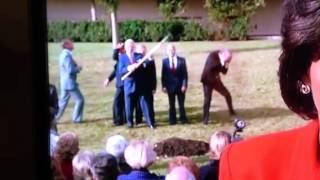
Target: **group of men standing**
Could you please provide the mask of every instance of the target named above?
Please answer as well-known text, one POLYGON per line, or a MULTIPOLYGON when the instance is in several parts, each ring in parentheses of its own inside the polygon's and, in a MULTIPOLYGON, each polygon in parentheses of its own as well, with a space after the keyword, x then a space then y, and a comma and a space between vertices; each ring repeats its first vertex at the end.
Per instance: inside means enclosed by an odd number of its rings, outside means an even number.
MULTIPOLYGON (((147 51, 146 47, 142 44, 136 45, 132 39, 127 39, 124 44, 120 43, 114 51, 113 58, 116 62, 114 69, 110 76, 105 80, 104 85, 108 86, 113 79, 116 79, 116 90, 113 105, 113 113, 114 125, 119 126, 127 123, 127 128, 133 128, 134 124, 134 113, 135 115, 135 124, 141 123, 143 118, 148 126, 152 129, 156 128, 154 104, 154 96, 157 86, 156 66, 153 58, 149 56, 146 61, 141 62, 147 51), (122 78, 127 72, 132 72, 129 76, 123 80, 122 78)), ((188 123, 184 104, 185 102, 185 96, 188 86, 188 72, 186 62, 184 58, 177 55, 175 46, 169 43, 166 48, 166 57, 162 61, 161 81, 162 87, 162 91, 168 95, 169 107, 169 124, 174 126, 177 122, 175 103, 177 98, 179 107, 179 119, 182 124, 188 123)), ((75 98, 75 106, 72 117, 73 123, 81 123, 83 119, 84 98, 78 86, 77 79, 77 75, 82 69, 73 58, 72 53, 74 48, 72 40, 65 40, 62 44, 63 49, 59 58, 60 80, 60 92, 59 109, 55 117, 56 121, 60 119, 71 97, 75 98)), ((203 117, 203 123, 208 125, 212 90, 215 90, 225 97, 231 117, 237 114, 233 109, 231 95, 222 82, 220 78, 220 73, 226 74, 228 70, 228 65, 231 61, 232 55, 230 51, 226 49, 210 52, 201 76, 201 81, 203 85, 204 96, 203 117)))
MULTIPOLYGON (((134 110, 135 112, 136 125, 142 121, 142 114, 148 126, 153 129, 156 128, 155 122, 154 103, 153 105, 154 98, 153 96, 156 90, 157 81, 155 64, 154 59, 150 57, 140 65, 138 65, 143 57, 146 55, 146 47, 141 44, 135 45, 134 41, 130 39, 127 39, 123 46, 121 43, 114 51, 114 58, 117 62, 113 71, 110 76, 106 79, 105 83, 106 87, 112 79, 116 78, 116 90, 113 107, 114 125, 122 125, 125 121, 130 129, 134 126, 134 110), (128 72, 133 72, 130 76, 123 80, 120 79, 128 72)), ((170 43, 167 47, 167 57, 163 61, 161 77, 162 87, 163 91, 168 94, 170 107, 169 114, 169 118, 170 124, 176 124, 175 99, 178 98, 180 113, 180 119, 182 123, 186 123, 187 121, 184 105, 185 97, 185 93, 187 89, 188 79, 187 67, 184 58, 177 56, 175 46, 170 43)))

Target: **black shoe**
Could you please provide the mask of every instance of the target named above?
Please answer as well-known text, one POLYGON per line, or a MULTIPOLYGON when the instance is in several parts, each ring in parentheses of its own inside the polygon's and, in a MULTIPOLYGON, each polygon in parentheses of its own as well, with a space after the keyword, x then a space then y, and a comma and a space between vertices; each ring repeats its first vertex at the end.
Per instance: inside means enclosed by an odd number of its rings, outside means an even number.
POLYGON ((169 122, 170 125, 176 125, 178 123, 174 122, 169 122))

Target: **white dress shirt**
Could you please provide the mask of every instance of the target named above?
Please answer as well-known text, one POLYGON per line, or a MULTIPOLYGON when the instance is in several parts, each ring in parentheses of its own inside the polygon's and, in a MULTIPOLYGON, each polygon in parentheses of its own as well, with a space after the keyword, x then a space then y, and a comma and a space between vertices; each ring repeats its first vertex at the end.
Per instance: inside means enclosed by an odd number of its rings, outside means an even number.
POLYGON ((174 64, 174 70, 175 69, 177 69, 177 56, 172 56, 174 57, 169 57, 169 61, 170 69, 172 69, 173 68, 172 65, 172 60, 174 64))

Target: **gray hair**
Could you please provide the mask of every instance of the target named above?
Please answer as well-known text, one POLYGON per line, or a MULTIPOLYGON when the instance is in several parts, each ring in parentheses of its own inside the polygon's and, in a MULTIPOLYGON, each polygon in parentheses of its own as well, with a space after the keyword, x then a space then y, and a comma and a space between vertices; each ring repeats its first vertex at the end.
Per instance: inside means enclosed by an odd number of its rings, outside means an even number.
POLYGON ((106 152, 112 155, 118 159, 119 160, 124 154, 124 152, 127 146, 128 146, 128 142, 127 141, 123 136, 119 135, 115 135, 110 137, 109 137, 106 144, 106 152))
POLYGON ((166 180, 196 180, 195 176, 185 167, 183 166, 177 166, 179 167, 175 167, 169 174, 168 173, 165 179, 166 180))
POLYGON ((92 177, 92 171, 91 173, 92 165, 92 160, 94 156, 94 155, 92 152, 88 151, 83 151, 81 152, 80 152, 74 157, 72 161, 74 178, 77 179, 85 179, 89 177, 92 177))

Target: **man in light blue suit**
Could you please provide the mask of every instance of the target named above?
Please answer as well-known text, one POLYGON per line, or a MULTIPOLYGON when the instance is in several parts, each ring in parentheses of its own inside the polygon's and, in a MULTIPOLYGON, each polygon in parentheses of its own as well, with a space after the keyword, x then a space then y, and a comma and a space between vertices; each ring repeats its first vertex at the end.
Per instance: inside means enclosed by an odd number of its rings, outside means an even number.
POLYGON ((59 57, 60 80, 60 89, 61 91, 59 103, 59 111, 56 117, 56 120, 59 120, 63 114, 65 110, 65 109, 68 104, 70 97, 74 98, 75 102, 75 105, 73 113, 72 118, 73 123, 81 123, 83 119, 84 98, 78 86, 77 79, 77 74, 82 70, 81 66, 77 65, 73 58, 72 53, 72 51, 74 48, 73 42, 68 39, 63 41, 62 46, 63 49, 59 57))

